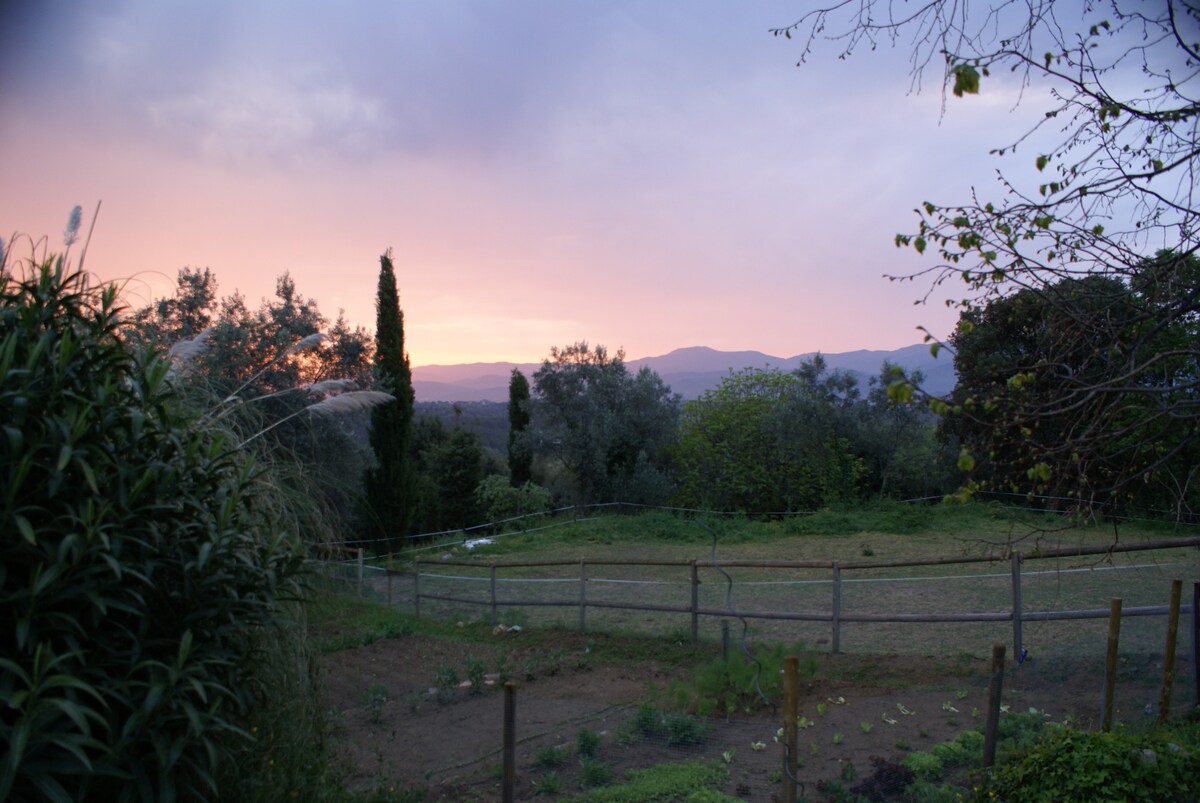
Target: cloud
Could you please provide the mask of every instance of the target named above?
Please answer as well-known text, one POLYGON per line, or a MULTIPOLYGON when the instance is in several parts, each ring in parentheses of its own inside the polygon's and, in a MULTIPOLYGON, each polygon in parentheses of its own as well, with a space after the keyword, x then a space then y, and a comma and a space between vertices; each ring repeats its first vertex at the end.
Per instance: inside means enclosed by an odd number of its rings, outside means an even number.
POLYGON ((146 111, 149 122, 169 139, 214 160, 241 166, 268 163, 279 166, 316 156, 350 158, 374 151, 387 141, 396 124, 380 99, 354 86, 331 77, 315 66, 296 76, 270 71, 237 69, 214 75, 194 92, 149 102, 146 111))

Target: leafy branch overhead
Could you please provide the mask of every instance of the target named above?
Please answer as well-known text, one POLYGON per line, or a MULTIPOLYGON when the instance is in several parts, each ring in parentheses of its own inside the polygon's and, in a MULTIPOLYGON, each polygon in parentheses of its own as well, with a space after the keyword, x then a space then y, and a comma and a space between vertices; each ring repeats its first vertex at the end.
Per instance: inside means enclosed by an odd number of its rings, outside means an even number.
MULTIPOLYGON (((1035 294, 1056 314, 1059 329, 1040 338, 1037 354, 1009 365, 1010 377, 1036 375, 1039 393, 1018 404, 1015 394, 1005 396, 1006 415, 998 430, 1018 433, 1061 418, 1069 452, 1083 460, 1111 453, 1117 439, 1158 439, 1160 422, 1174 422, 1163 453, 1178 453, 1200 437, 1200 413, 1193 401, 1200 347, 1192 322, 1200 313, 1200 278, 1193 266, 1200 232, 1196 198, 1200 153, 1200 6, 1176 1, 1067 4, 1043 0, 986 4, 935 0, 914 5, 893 0, 846 0, 811 11, 775 33, 802 43, 801 62, 829 43, 841 58, 882 43, 909 47, 913 90, 931 73, 941 71, 943 94, 965 99, 993 91, 1013 94, 1020 106, 1045 102, 1036 120, 1016 141, 992 143, 991 154, 1008 159, 993 191, 970 187, 966 203, 918 205, 916 229, 896 236, 896 245, 936 257, 939 263, 921 272, 891 279, 927 281, 926 301, 938 290, 962 313, 961 334, 993 303, 1023 291, 1035 294), (1090 314, 1116 291, 1121 295, 1119 317, 1090 314), (1153 424, 1147 430, 1128 420, 1135 408, 1153 424), (1080 281, 1094 277, 1111 280, 1126 289, 1080 281), (1170 291, 1146 292, 1156 285, 1170 291)), ((1109 461, 1111 471, 1094 491, 1115 492, 1153 476, 1164 461, 1109 461)), ((1025 456, 1031 480, 1039 480, 1061 460, 1034 447, 1025 456)), ((975 395, 976 416, 997 399, 975 395)))

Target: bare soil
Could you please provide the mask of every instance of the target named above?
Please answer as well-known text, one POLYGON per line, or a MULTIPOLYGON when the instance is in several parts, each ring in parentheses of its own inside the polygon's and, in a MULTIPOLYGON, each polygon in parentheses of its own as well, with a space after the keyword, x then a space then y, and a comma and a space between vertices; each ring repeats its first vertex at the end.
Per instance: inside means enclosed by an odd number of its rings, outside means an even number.
MULTIPOLYGON (((709 718, 711 729, 702 745, 668 745, 664 739, 628 739, 630 721, 641 703, 669 710, 672 681, 688 681, 687 672, 648 660, 630 664, 604 662, 607 637, 562 633, 556 643, 557 660, 548 660, 544 640, 538 650, 524 645, 520 634, 502 633, 487 644, 408 636, 323 656, 324 681, 337 749, 352 788, 392 790, 427 789, 429 800, 498 800, 503 738, 503 694, 496 682, 480 694, 458 687, 449 702, 436 699, 436 668, 452 665, 463 680, 468 655, 484 663, 492 674, 503 656, 515 681, 517 800, 556 799, 555 795, 538 796, 536 784, 552 770, 538 764, 538 752, 557 745, 570 759, 555 771, 564 786, 561 798, 580 793, 582 768, 575 754, 576 735, 585 727, 602 735, 597 758, 610 767, 617 783, 627 770, 703 758, 727 763, 732 775, 726 793, 747 801, 779 800, 782 750, 773 740, 782 715, 767 708, 733 719, 709 718)), ((798 778, 810 799, 821 799, 818 783, 835 778, 850 786, 871 774, 874 761, 900 761, 909 750, 924 750, 982 723, 987 698, 988 668, 983 660, 963 658, 953 661, 898 655, 818 655, 816 676, 802 681, 800 713, 812 724, 799 732, 798 778)), ((1030 681, 1035 675, 1008 672, 1004 700, 1015 711, 1036 707, 1058 720, 1069 714, 1086 721, 1094 716, 1097 691, 1094 678, 1059 679, 1053 684, 1030 681)))

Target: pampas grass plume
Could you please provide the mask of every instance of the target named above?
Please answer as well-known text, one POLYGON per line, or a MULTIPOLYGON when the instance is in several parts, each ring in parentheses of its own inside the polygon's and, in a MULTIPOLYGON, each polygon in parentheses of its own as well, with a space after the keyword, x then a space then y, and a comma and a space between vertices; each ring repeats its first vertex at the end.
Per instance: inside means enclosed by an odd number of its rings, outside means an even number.
POLYGON ((69 216, 67 227, 64 231, 64 245, 69 247, 77 241, 82 221, 82 206, 76 205, 72 210, 69 216))
POLYGON ((193 338, 179 341, 172 345, 168 353, 168 359, 175 365, 182 365, 200 355, 207 347, 207 341, 213 330, 213 327, 207 327, 193 338))
POLYGON ((288 349, 286 354, 289 355, 315 348, 320 345, 327 335, 318 332, 310 335, 303 338, 288 349))
POLYGON ((352 412, 369 409, 381 404, 393 401, 395 397, 388 393, 380 391, 352 391, 327 398, 305 409, 315 414, 335 414, 352 412))
POLYGON ((358 384, 352 380, 346 379, 330 379, 312 383, 303 389, 311 395, 316 395, 326 393, 341 393, 354 390, 358 384))

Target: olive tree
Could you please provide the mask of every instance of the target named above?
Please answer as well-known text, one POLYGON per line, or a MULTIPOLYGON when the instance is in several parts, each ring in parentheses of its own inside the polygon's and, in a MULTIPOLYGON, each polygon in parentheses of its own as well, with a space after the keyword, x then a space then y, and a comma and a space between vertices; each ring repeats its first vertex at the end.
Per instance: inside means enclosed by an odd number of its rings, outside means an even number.
POLYGON ((668 487, 661 470, 668 446, 675 436, 680 400, 649 367, 631 375, 625 365, 623 351, 610 356, 604 346, 590 347, 585 341, 560 349, 555 346, 534 377, 533 413, 538 424, 537 447, 543 454, 561 462, 569 474, 574 502, 582 504, 613 499, 621 490, 627 495, 620 501, 650 501, 630 498, 627 494, 649 492, 658 497, 668 487))

